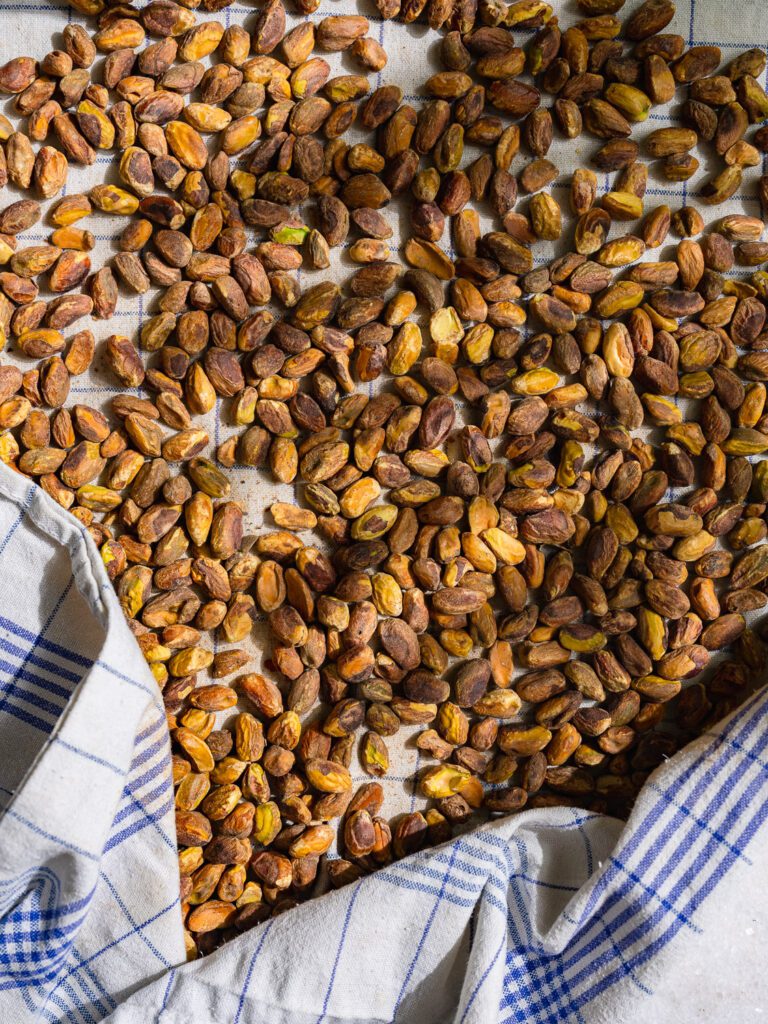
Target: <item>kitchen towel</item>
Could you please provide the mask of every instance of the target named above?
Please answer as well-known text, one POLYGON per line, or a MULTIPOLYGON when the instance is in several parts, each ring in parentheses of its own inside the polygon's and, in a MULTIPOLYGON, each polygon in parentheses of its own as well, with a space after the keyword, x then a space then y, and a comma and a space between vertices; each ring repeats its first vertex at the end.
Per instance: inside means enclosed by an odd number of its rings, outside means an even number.
POLYGON ((138 655, 96 549, 79 524, 24 478, 0 466, 0 762, 0 1020, 127 1024, 481 1024, 583 1024, 747 1019, 768 1006, 762 957, 767 933, 768 805, 768 695, 760 690, 725 722, 690 745, 651 775, 628 823, 566 807, 528 811, 396 863, 355 884, 264 923, 199 962, 185 964, 178 898, 168 739, 156 684, 138 655))

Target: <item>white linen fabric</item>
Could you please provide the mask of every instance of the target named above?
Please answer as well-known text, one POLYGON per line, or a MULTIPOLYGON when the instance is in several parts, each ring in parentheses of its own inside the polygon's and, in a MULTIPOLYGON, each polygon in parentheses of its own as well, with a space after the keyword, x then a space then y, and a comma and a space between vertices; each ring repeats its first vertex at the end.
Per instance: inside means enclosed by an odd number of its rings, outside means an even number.
POLYGON ((77 523, 24 478, 0 466, 0 571, 8 606, 0 617, 0 783, 6 803, 0 825, 0 1011, 2 1020, 186 1024, 302 1024, 382 1022, 525 1022, 668 1020, 699 1020, 701 994, 709 989, 708 1011, 718 991, 740 1017, 766 997, 759 934, 765 937, 766 817, 768 810, 768 696, 761 690, 725 723, 675 756, 649 779, 628 824, 568 807, 526 812, 410 858, 257 927, 202 961, 185 965, 176 884, 168 742, 156 686, 137 653, 95 548, 77 523), (731 946, 736 954, 725 973, 722 960, 731 946))
POLYGON ((77 521, 54 504, 37 486, 4 466, 0 471, 0 523, 3 608, 0 614, 0 1010, 0 1020, 9 1024, 30 1020, 98 1020, 111 1012, 126 992, 185 958, 179 906, 168 731, 158 689, 137 649, 95 546, 77 521))
MULTIPOLYGON (((258 927, 202 961, 184 965, 167 736, 159 693, 125 624, 95 547, 78 524, 25 479, 0 466, 0 931, 0 1021, 136 1024, 311 1024, 481 1022, 654 1024, 763 1019, 768 1002, 761 952, 767 946, 766 829, 768 770, 766 696, 756 695, 726 723, 656 771, 627 824, 570 809, 525 812, 397 864, 258 927)), ((673 29, 693 43, 717 43, 726 62, 746 46, 768 44, 768 23, 762 1, 679 0, 673 29)), ((58 0, 1 0, 0 63, 22 53, 40 57, 58 43, 62 25, 78 16, 58 0)), ((412 101, 430 71, 437 38, 424 28, 380 21, 370 6, 371 33, 385 44, 390 60, 379 81, 399 83, 412 101)), ((259 530, 272 500, 293 500, 292 488, 277 487, 258 470, 237 466, 232 489, 247 507, 249 529, 259 530)), ((392 768, 386 784, 385 814, 412 809, 416 799, 406 784, 419 764, 414 744, 390 742, 392 768)), ((99 342, 113 332, 132 334, 152 307, 149 299, 123 297, 115 321, 93 325, 99 342)), ((73 382, 72 399, 104 408, 117 388, 98 366, 73 382)), ((707 160, 691 183, 673 186, 652 178, 648 199, 675 207, 691 202, 711 169, 707 160)), ((587 163, 593 140, 554 143, 550 156, 563 172, 554 188, 567 188, 571 168, 587 163)), ((93 168, 72 168, 68 190, 81 191, 98 181, 113 157, 102 154, 93 168)), ((94 267, 107 258, 119 219, 98 217, 94 267)), ((757 169, 723 211, 758 213, 753 184, 757 169)), ((367 0, 333 0, 311 16, 359 12, 367 0)), ((249 25, 256 8, 236 3, 217 17, 249 25)), ((212 414, 207 424, 214 444, 233 430, 212 414)), ((668 123, 668 110, 656 110, 636 135, 668 123)), ((266 634, 257 626, 251 650, 259 665, 266 634)), ((579 16, 571 4, 554 3, 564 25, 579 16)), ((25 245, 48 240, 43 224, 23 235, 25 245)), ((342 57, 330 56, 335 73, 352 70, 342 57)), ((330 271, 340 279, 349 270, 339 262, 330 271)))

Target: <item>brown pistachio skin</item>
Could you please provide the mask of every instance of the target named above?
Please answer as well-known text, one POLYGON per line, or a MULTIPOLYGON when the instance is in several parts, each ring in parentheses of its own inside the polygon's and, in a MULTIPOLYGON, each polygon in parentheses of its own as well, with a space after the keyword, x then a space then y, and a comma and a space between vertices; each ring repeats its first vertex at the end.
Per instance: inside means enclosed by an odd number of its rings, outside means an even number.
POLYGON ((768 179, 753 171, 768 148, 767 131, 747 132, 768 115, 761 50, 742 52, 719 75, 720 51, 665 32, 675 12, 672 0, 647 0, 624 18, 619 1, 581 0, 579 26, 561 26, 538 5, 376 3, 381 17, 443 30, 438 69, 425 84, 426 102, 405 101, 401 85, 341 72, 334 55, 346 51, 363 72, 382 72, 388 59, 362 15, 309 18, 287 33, 281 0, 268 0, 249 29, 196 18, 194 4, 150 4, 135 15, 100 0, 69 0, 78 13, 99 15, 95 29, 66 25, 62 46, 39 61, 22 55, 0 67, 0 89, 27 123, 1 123, 0 180, 25 194, 0 210, 0 325, 12 359, 0 366, 0 460, 35 481, 90 532, 163 699, 172 742, 181 899, 190 952, 209 953, 223 940, 308 898, 334 842, 346 858, 325 865, 334 887, 450 836, 479 809, 493 816, 564 803, 625 817, 650 771, 729 712, 755 687, 765 660, 764 636, 746 615, 765 606, 768 575, 767 248, 760 217, 731 214, 708 226, 694 206, 650 208, 647 158, 667 180, 688 181, 709 146, 718 164, 699 196, 713 207, 736 195, 754 172, 762 205, 768 209, 768 179), (422 804, 390 822, 381 815, 393 735, 415 731, 422 804), (91 330, 85 319, 112 320, 123 290, 142 297, 153 287, 160 299, 135 336, 91 330), (574 169, 565 197, 557 188, 556 137, 595 137, 590 166, 574 169), (102 213, 123 219, 115 256, 97 267, 87 217, 102 213), (96 365, 118 389, 104 409, 74 401, 73 380, 96 365), (89 165, 109 151, 116 173, 84 195, 65 194, 71 164, 89 165), (630 136, 654 104, 666 104, 686 88, 680 122, 650 133, 641 146, 630 136), (295 494, 256 510, 239 481, 246 467, 295 494), (54 234, 42 244, 26 244, 48 198, 54 234), (343 286, 323 276, 343 248, 352 263, 343 286), (562 256, 542 265, 536 243, 563 241, 562 256), (221 417, 226 437, 212 441, 209 416, 221 417), (524 50, 511 36, 517 26, 534 31, 524 50), (98 53, 105 54, 100 85, 90 75, 98 53), (604 195, 595 171, 616 176, 604 195), (352 785, 358 765, 370 781, 352 785))

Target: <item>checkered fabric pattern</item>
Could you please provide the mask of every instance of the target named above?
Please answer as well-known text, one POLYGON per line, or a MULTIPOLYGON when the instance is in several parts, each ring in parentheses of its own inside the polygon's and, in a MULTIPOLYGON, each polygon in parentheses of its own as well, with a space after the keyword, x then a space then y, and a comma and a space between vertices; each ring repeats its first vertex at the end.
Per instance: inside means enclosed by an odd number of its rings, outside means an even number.
MULTIPOLYGON (((732 1020, 731 1009, 767 1008, 762 964, 750 953, 768 938, 764 911, 766 782, 766 697, 757 696, 716 733, 703 738, 653 776, 628 825, 568 809, 528 812, 392 866, 360 883, 267 923, 199 963, 185 965, 178 903, 167 738, 156 688, 126 628, 96 552, 76 524, 26 481, 0 468, 0 992, 0 1022, 216 1024, 346 1024, 384 1022, 628 1024, 732 1020)), ((745 46, 768 46, 768 22, 762 1, 680 0, 671 28, 693 44, 718 44, 726 62, 745 46)), ((326 0, 312 18, 364 12, 390 60, 376 83, 398 82, 412 103, 431 71, 439 38, 424 27, 383 21, 354 0, 326 0)), ((59 44, 61 27, 79 16, 59 0, 0 0, 0 63, 23 52, 38 57, 59 44)), ((247 507, 247 528, 258 531, 273 500, 294 501, 292 488, 274 485, 261 470, 237 466, 232 488, 247 507)), ((415 746, 397 737, 389 742, 392 767, 385 785, 385 815, 418 806, 409 781, 420 764, 415 746)), ((153 298, 122 296, 114 321, 92 324, 98 342, 115 332, 131 335, 154 309, 153 298)), ((117 389, 97 361, 91 371, 73 381, 71 399, 103 408, 117 389)), ((705 158, 693 181, 675 186, 651 176, 648 203, 692 203, 711 170, 705 158)), ((553 188, 567 190, 572 167, 587 165, 594 140, 556 141, 549 155, 562 172, 553 188)), ((121 220, 100 215, 87 225, 96 235, 95 267, 108 258, 121 220)), ((103 153, 92 168, 71 168, 68 192, 83 191, 101 179, 113 158, 103 153)), ((759 167, 745 176, 744 190, 719 212, 759 212, 754 186, 759 167)), ((250 25, 257 7, 236 4, 213 18, 250 25)), ((205 421, 214 447, 232 431, 218 409, 205 421)), ((257 624, 251 648, 257 668, 267 644, 264 624, 257 624)), ((669 123, 668 110, 656 110, 635 136, 669 123)), ((563 26, 578 17, 572 3, 554 1, 563 26)), ((23 245, 46 241, 44 223, 23 235, 23 245)), ((329 55, 333 75, 353 70, 343 55, 329 55)), ((406 214, 385 210, 396 231, 407 227, 406 214)), ((326 274, 341 280, 349 270, 338 260, 326 274)), ((535 258, 545 263, 553 252, 540 245, 535 258)), ((4 204, 19 197, 6 187, 4 204)))
POLYGON ((0 483, 0 565, 3 598, 0 619, 0 1017, 9 1024, 30 1020, 92 1022, 115 1009, 121 993, 168 969, 183 958, 167 727, 156 683, 140 657, 93 544, 74 518, 62 513, 35 485, 3 467, 0 483))
MULTIPOLYGON (((759 885, 764 876, 768 843, 755 841, 768 813, 768 696, 763 692, 749 701, 726 724, 697 741, 653 775, 627 825, 567 807, 523 814, 393 865, 364 880, 266 924, 200 962, 181 967, 125 1002, 108 1021, 117 1024, 144 1020, 167 1024, 246 1024, 369 1024, 373 1022, 454 1022, 458 1024, 592 1024, 599 1021, 666 1021, 654 992, 667 971, 679 976, 681 989, 693 998, 686 971, 693 969, 703 930, 697 919, 703 902, 718 892, 723 899, 722 929, 737 940, 726 879, 732 871, 742 885, 759 885)), ((756 981, 755 1006, 765 994, 764 982, 756 981)), ((699 1020, 683 1009, 671 1020, 699 1020)))

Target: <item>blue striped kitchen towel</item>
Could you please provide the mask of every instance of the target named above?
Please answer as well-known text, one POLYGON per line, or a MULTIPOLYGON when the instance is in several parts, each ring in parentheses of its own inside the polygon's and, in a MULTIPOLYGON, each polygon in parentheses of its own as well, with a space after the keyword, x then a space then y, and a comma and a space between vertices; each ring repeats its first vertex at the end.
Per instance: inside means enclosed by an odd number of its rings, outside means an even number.
POLYGON ((0 466, 0 892, 0 1021, 5 1024, 39 1021, 95 1022, 109 1015, 127 993, 183 960, 184 950, 179 901, 168 731, 159 691, 129 631, 95 546, 76 519, 56 506, 38 486, 4 466, 0 466))
POLYGON ((22 477, 0 466, 0 796, 0 1021, 6 1024, 34 1021, 125 1024, 351 1024, 394 1021, 404 1024, 583 1024, 747 1019, 765 1007, 766 871, 768 796, 768 721, 766 692, 756 694, 725 723, 654 772, 627 824, 568 808, 525 812, 425 853, 405 859, 359 882, 263 924, 199 962, 185 964, 177 888, 168 741, 157 689, 126 626, 96 550, 78 523, 22 477))

